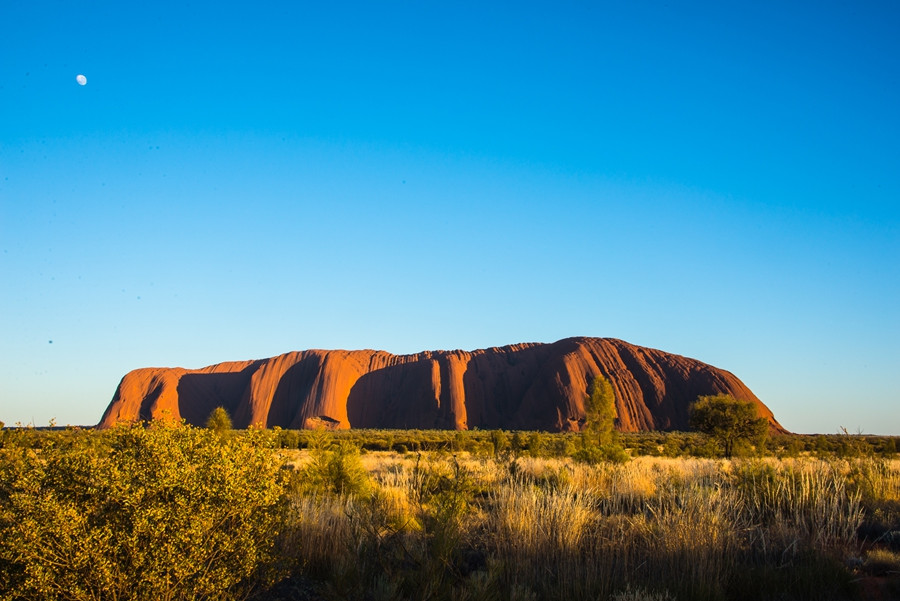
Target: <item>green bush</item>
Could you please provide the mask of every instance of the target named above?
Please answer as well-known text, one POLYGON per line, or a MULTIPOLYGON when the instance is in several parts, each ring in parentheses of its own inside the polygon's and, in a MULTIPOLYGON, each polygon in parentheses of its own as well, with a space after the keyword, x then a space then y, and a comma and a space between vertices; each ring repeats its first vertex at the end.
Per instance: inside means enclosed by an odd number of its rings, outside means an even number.
POLYGON ((502 430, 492 430, 490 433, 490 441, 493 448, 493 452, 495 456, 498 456, 510 447, 510 442, 507 433, 502 430))
POLYGON ((256 431, 223 439, 210 430, 158 423, 146 428, 138 425, 117 428, 107 433, 86 433, 37 450, 23 447, 5 448, 0 456, 0 599, 227 599, 244 597, 251 581, 260 582, 261 571, 272 562, 283 489, 282 472, 268 432, 256 431))
POLYGON ((596 445, 591 442, 586 442, 586 439, 582 439, 582 446, 571 456, 577 461, 590 464, 595 464, 603 462, 617 463, 621 464, 629 461, 630 457, 622 446, 614 443, 611 443, 601 446, 596 445))
POLYGON ((528 455, 534 457, 540 457, 543 453, 545 445, 544 439, 540 433, 536 432, 532 432, 527 436, 526 447, 528 455))
POLYGON ((366 497, 371 491, 371 483, 369 477, 360 460, 360 448, 346 440, 334 440, 330 434, 323 431, 315 431, 309 438, 310 461, 301 473, 302 488, 309 490, 341 495, 366 497))
POLYGON ((232 421, 227 411, 224 407, 219 406, 212 411, 206 422, 206 427, 221 435, 225 434, 233 429, 232 421))
POLYGON ((292 449, 299 449, 301 442, 300 435, 297 430, 280 430, 276 429, 276 430, 281 448, 292 449))

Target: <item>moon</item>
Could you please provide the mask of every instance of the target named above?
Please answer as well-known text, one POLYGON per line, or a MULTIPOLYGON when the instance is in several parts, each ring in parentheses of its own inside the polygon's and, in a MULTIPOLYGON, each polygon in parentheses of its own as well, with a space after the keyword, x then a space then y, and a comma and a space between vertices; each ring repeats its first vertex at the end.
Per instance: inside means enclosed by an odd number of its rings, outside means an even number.
POLYGON ((82 86, 86 85, 87 82, 87 78, 82 74, 77 74, 76 79, 77 83, 82 86))

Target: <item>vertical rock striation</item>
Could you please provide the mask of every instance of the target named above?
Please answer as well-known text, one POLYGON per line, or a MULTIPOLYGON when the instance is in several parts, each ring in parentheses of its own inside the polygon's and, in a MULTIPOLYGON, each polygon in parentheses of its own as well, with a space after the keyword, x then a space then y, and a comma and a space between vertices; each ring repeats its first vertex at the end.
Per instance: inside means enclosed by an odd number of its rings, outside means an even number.
POLYGON ((584 405, 591 380, 599 374, 609 378, 615 392, 618 412, 617 429, 625 431, 687 429, 689 405, 700 395, 725 394, 753 402, 775 431, 783 431, 770 410, 733 374, 696 360, 612 339, 578 337, 547 344, 528 343, 471 351, 428 351, 411 355, 395 355, 382 351, 312 350, 293 352, 262 360, 223 363, 196 370, 177 368, 148 368, 133 370, 122 379, 99 425, 106 428, 120 422, 155 419, 182 419, 200 425, 217 405, 227 408, 236 427, 259 425, 267 427, 301 428, 324 424, 331 427, 447 429, 492 428, 559 431, 578 431, 584 424, 584 405))

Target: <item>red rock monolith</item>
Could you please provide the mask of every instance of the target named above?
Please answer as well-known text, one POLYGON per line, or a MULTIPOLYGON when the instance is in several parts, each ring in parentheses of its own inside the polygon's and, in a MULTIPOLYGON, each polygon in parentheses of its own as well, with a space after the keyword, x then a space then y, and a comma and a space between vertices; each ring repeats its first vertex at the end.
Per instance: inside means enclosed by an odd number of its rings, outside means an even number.
POLYGON ((559 431, 579 431, 584 425, 584 405, 592 379, 599 374, 609 379, 614 389, 618 414, 616 426, 620 431, 687 430, 690 404, 702 395, 725 394, 754 403, 775 431, 784 431, 771 412, 739 379, 729 372, 689 358, 612 339, 576 337, 549 344, 529 343, 470 351, 428 351, 411 355, 394 355, 383 351, 307 350, 261 360, 223 363, 195 370, 179 368, 142 368, 124 376, 98 426, 105 428, 120 422, 170 418, 201 426, 216 406, 226 407, 236 428, 253 426, 292 428, 327 427, 331 428, 504 429, 559 431))

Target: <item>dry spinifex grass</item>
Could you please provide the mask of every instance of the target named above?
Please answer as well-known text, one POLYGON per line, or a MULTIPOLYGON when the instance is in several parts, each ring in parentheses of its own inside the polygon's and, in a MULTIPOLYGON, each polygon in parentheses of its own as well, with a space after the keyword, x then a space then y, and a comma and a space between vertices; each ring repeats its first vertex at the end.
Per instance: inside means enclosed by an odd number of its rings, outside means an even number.
MULTIPOLYGON (((293 542, 302 565, 327 577, 329 566, 351 566, 372 561, 360 554, 379 552, 379 586, 398 598, 470 598, 603 599, 615 594, 621 597, 636 583, 647 596, 672 594, 687 598, 724 598, 735 580, 752 571, 763 580, 788 565, 796 568, 791 578, 804 578, 798 567, 809 553, 838 558, 856 552, 856 530, 865 516, 861 489, 852 482, 859 465, 810 459, 737 461, 698 459, 639 458, 624 465, 584 465, 561 459, 504 460, 445 455, 435 456, 371 454, 361 458, 375 486, 367 499, 303 493, 292 500, 293 542), (387 587, 384 574, 395 580, 387 587)), ((900 464, 890 463, 868 470, 869 493, 889 497, 896 494, 900 464)), ((805 586, 832 586, 811 572, 805 586)), ((375 585, 357 570, 359 592, 375 585)))

